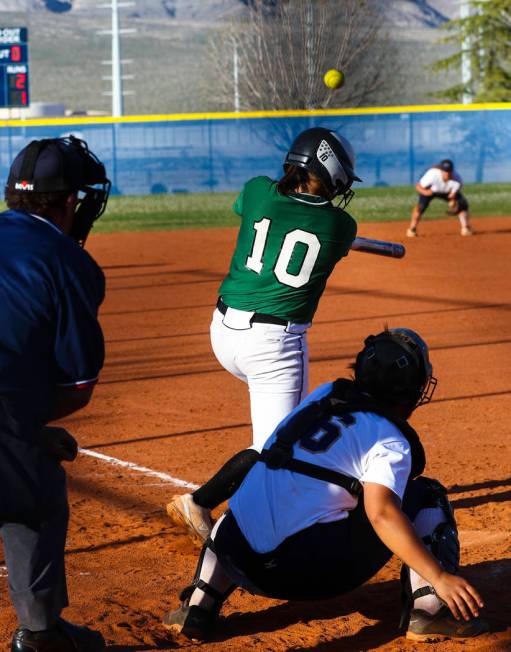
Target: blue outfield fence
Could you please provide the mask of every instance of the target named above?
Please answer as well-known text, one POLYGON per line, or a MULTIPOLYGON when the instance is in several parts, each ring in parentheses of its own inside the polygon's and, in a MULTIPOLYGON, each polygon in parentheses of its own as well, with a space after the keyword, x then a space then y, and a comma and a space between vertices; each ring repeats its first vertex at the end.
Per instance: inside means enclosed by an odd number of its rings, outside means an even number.
POLYGON ((282 161, 291 142, 300 131, 313 126, 321 126, 337 131, 350 139, 357 154, 357 171, 365 187, 415 184, 423 171, 442 158, 452 158, 465 182, 509 182, 511 177, 511 104, 441 107, 406 107, 375 109, 324 111, 129 117, 117 119, 95 118, 69 118, 64 120, 4 121, 0 123, 0 149, 1 183, 5 183, 10 163, 17 152, 33 139, 73 134, 86 140, 91 148, 105 163, 116 194, 145 194, 211 191, 237 191, 251 176, 266 175, 276 178, 282 174, 282 161))

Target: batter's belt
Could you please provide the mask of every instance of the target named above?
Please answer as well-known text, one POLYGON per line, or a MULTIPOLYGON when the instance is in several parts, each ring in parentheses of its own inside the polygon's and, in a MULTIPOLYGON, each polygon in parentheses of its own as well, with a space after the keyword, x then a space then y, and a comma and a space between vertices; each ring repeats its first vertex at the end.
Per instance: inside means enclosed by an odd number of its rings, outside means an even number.
MULTIPOLYGON (((288 321, 278 317, 262 313, 257 313, 256 311, 250 320, 251 323, 262 323, 279 325, 283 326, 287 326, 289 322, 288 321)), ((223 302, 221 298, 218 299, 216 306, 219 311, 224 315, 225 315, 229 307, 223 302)))

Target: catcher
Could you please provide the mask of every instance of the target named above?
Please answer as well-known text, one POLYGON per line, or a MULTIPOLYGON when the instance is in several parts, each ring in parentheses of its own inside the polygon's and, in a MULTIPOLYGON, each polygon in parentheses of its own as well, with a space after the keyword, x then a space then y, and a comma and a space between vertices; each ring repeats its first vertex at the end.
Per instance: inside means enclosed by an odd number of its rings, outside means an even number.
POLYGON ((409 639, 422 642, 442 637, 469 638, 488 630, 486 624, 477 617, 483 602, 477 590, 458 574, 459 544, 455 520, 445 490, 439 482, 422 476, 426 457, 418 435, 407 422, 414 409, 430 400, 436 384, 426 345, 416 332, 398 327, 367 338, 353 365, 355 378, 338 380, 319 387, 281 422, 229 504, 230 508, 215 526, 203 548, 192 584, 181 593, 182 606, 165 616, 163 625, 192 639, 206 640, 214 631, 222 604, 238 585, 255 594, 286 600, 321 600, 349 592, 373 577, 394 553, 403 561, 402 576, 404 603, 401 622, 409 639))
POLYGON ((409 237, 418 237, 417 226, 422 216, 433 199, 438 198, 448 202, 447 214, 458 216, 460 223, 462 236, 469 236, 473 234, 473 230, 469 222, 469 207, 466 199, 461 192, 463 182, 460 176, 454 169, 453 161, 444 158, 439 164, 428 169, 416 185, 416 189, 419 194, 418 202, 412 212, 410 225, 405 234, 409 237))

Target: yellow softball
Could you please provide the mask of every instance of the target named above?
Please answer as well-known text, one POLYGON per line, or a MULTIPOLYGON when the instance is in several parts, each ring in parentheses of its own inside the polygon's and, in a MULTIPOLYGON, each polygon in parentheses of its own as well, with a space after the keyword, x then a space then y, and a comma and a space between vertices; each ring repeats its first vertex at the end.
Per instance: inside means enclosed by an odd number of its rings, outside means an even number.
POLYGON ((334 69, 330 69, 324 74, 323 80, 326 86, 331 89, 338 89, 343 85, 344 81, 344 74, 340 70, 334 69))

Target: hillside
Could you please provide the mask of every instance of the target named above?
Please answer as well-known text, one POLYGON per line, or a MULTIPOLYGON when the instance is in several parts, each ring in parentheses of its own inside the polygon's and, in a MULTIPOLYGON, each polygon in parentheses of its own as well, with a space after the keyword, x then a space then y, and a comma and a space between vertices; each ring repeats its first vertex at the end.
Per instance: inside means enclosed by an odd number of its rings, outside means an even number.
MULTIPOLYGON (((122 38, 122 57, 133 61, 124 67, 124 73, 134 78, 125 80, 125 114, 194 112, 217 109, 208 94, 210 82, 208 41, 230 17, 247 9, 239 0, 135 0, 135 6, 121 10, 121 26, 137 31, 122 38)), ((4 25, 25 25, 29 27, 31 67, 31 101, 64 103, 71 111, 94 111, 109 112, 111 100, 108 94, 110 81, 101 77, 110 75, 109 67, 100 62, 110 59, 110 38, 97 32, 110 28, 110 13, 108 9, 99 9, 97 0, 0 0, 0 22, 4 25), (68 3, 69 11, 54 13, 45 8, 47 3, 68 3)), ((374 100, 373 104, 432 103, 428 93, 442 84, 440 79, 428 72, 428 65, 447 50, 438 44, 439 26, 458 11, 459 0, 382 0, 387 20, 387 31, 400 55, 401 65, 393 80, 374 100)))

